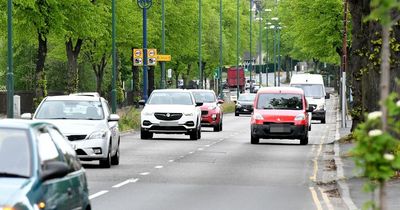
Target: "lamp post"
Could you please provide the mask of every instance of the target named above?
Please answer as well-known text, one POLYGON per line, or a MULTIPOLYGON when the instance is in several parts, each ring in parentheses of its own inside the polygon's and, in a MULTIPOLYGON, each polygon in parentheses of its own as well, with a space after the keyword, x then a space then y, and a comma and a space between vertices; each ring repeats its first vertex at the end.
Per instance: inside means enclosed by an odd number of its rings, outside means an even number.
POLYGON ((115 1, 117 0, 112 0, 112 89, 111 93, 112 109, 112 113, 116 113, 116 69, 116 40, 115 42, 116 36, 116 3, 115 1))
POLYGON ((258 49, 259 54, 258 56, 259 60, 258 64, 259 76, 259 84, 261 87, 262 83, 262 25, 261 10, 259 10, 259 40, 258 49))
MULTIPOLYGON (((268 37, 268 28, 271 24, 272 23, 268 22, 266 24, 265 30, 266 28, 266 85, 268 88, 269 84, 268 72, 269 68, 269 51, 268 40, 269 42, 268 37)), ((268 12, 272 12, 272 10, 270 9, 265 9, 264 11, 266 12, 267 22, 268 20, 268 12)))
POLYGON ((202 63, 202 26, 202 0, 200 0, 198 1, 199 5, 198 23, 198 48, 199 66, 199 89, 203 89, 203 80, 202 63))
POLYGON ((280 86, 280 81, 281 83, 280 79, 281 65, 280 45, 280 36, 281 28, 283 27, 279 26, 277 28, 278 35, 277 36, 278 44, 277 42, 278 46, 277 52, 278 56, 278 60, 277 58, 278 64, 278 86, 280 86))
POLYGON ((250 25, 249 40, 250 44, 249 48, 249 58, 250 62, 248 68, 248 69, 250 73, 250 89, 251 91, 252 81, 252 71, 253 65, 252 67, 253 62, 252 53, 252 22, 253 16, 252 18, 253 10, 253 0, 250 0, 250 25))
POLYGON ((221 76, 222 78, 223 59, 223 52, 222 33, 222 0, 220 0, 220 18, 219 22, 220 20, 219 28, 220 26, 219 33, 219 46, 220 50, 219 55, 219 66, 218 83, 219 85, 218 90, 218 94, 221 99, 222 97, 222 81, 221 76))
MULTIPOLYGON (((237 84, 237 92, 236 90, 237 100, 239 97, 239 87, 240 89, 239 82, 239 36, 239 25, 240 21, 239 4, 240 0, 237 0, 237 41, 237 51, 236 58, 237 56, 236 64, 236 68, 237 84)), ((251 1, 252 3, 252 0, 251 1)))
MULTIPOLYGON (((275 25, 273 25, 269 28, 274 29, 274 37, 273 41, 274 51, 274 86, 277 86, 276 76, 277 60, 276 55, 277 53, 276 50, 277 52, 277 48, 276 44, 277 46, 276 36, 277 28, 279 24, 275 25)), ((273 21, 278 21, 279 19, 278 17, 274 17, 270 19, 273 21)))
POLYGON ((143 59, 143 97, 146 102, 148 98, 148 74, 147 67, 148 69, 147 46, 147 9, 149 9, 152 5, 152 0, 137 0, 138 5, 143 11, 143 59))
MULTIPOLYGON (((164 56, 165 54, 165 0, 162 0, 161 4, 162 10, 162 42, 161 51, 164 56)), ((161 61, 161 89, 165 89, 166 79, 165 64, 164 60, 162 63, 161 61)))
POLYGON ((8 5, 7 3, 8 8, 7 12, 8 18, 7 22, 8 28, 8 59, 7 80, 7 117, 9 118, 13 118, 14 116, 14 112, 13 105, 14 101, 13 99, 14 91, 13 70, 13 59, 12 34, 13 36, 12 27, 12 0, 8 0, 8 5))

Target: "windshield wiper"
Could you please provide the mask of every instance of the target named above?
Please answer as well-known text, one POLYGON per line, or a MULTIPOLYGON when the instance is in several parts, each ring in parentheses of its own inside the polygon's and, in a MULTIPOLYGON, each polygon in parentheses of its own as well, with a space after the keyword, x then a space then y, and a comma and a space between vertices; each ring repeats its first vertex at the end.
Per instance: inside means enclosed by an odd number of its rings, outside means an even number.
POLYGON ((24 178, 30 178, 27 176, 13 173, 1 172, 0 172, 0 177, 9 177, 24 178))

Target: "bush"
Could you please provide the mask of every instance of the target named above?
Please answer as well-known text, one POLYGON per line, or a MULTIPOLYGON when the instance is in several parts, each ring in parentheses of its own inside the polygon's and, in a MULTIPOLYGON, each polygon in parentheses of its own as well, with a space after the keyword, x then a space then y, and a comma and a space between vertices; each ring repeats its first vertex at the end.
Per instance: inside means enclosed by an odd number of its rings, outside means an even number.
POLYGON ((132 107, 126 107, 117 111, 119 116, 120 116, 119 125, 120 131, 134 130, 138 130, 140 127, 140 110, 136 109, 132 107))
POLYGON ((222 105, 222 106, 224 113, 231 113, 235 112, 235 103, 233 102, 227 102, 222 105))

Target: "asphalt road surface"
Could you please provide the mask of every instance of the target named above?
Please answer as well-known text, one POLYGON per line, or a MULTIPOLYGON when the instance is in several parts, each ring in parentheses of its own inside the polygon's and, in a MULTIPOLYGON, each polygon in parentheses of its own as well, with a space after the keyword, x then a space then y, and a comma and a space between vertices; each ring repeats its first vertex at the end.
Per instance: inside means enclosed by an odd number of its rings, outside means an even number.
POLYGON ((214 132, 209 128, 203 128, 201 140, 191 141, 188 136, 180 135, 154 135, 155 139, 149 140, 141 140, 138 133, 129 134, 122 137, 121 148, 121 161, 119 166, 115 166, 110 169, 103 169, 98 167, 96 162, 85 162, 89 183, 90 197, 93 209, 98 210, 104 209, 173 210, 226 210, 267 209, 276 210, 281 209, 296 210, 333 209, 330 200, 316 184, 319 163, 317 163, 321 154, 322 146, 326 144, 336 125, 336 115, 334 107, 336 98, 328 100, 327 124, 321 124, 317 121, 313 122, 310 134, 309 145, 301 146, 298 140, 261 140, 259 145, 250 145, 250 116, 243 116, 236 117, 231 114, 224 114, 223 132, 214 132))

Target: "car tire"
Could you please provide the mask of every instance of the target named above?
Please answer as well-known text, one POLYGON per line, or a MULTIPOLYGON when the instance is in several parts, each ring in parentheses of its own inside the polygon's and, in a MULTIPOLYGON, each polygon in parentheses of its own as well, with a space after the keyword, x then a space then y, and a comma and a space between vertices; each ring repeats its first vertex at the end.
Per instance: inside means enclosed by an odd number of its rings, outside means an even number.
POLYGON ((238 115, 240 114, 235 112, 235 116, 240 116, 238 115))
POLYGON ((219 126, 219 131, 222 131, 223 129, 223 127, 222 118, 219 126))
POLYGON ((216 125, 213 127, 213 132, 219 132, 220 130, 220 123, 216 125))
POLYGON ((108 154, 107 153, 107 158, 99 161, 100 166, 103 168, 110 168, 111 166, 111 147, 109 147, 108 154))
POLYGON ((198 139, 201 139, 201 126, 198 130, 198 134, 197 135, 198 139))
POLYGON ((118 143, 117 150, 114 156, 111 157, 111 164, 114 165, 119 165, 120 153, 119 144, 120 146, 120 140, 118 143))
POLYGON ((196 129, 196 130, 191 132, 190 135, 190 139, 193 140, 198 140, 198 129, 196 129))
POLYGON ((142 129, 140 134, 142 135, 140 135, 141 139, 149 139, 153 138, 153 133, 151 133, 142 129))
POLYGON ((251 135, 251 144, 259 144, 259 137, 251 135))
POLYGON ((326 121, 325 116, 322 120, 321 118, 321 123, 324 124, 326 124, 326 121))
POLYGON ((308 126, 308 131, 311 131, 311 125, 308 126))
POLYGON ((307 145, 308 143, 308 132, 305 136, 300 139, 300 145, 307 145))

